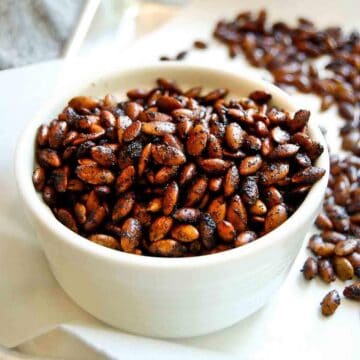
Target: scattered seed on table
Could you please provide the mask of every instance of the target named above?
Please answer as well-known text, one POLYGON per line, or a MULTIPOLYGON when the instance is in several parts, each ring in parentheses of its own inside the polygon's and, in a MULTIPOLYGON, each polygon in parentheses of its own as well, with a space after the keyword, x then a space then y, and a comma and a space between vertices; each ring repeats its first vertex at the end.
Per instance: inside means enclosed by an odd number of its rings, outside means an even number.
POLYGON ((332 290, 325 296, 321 303, 321 311, 324 316, 329 316, 334 314, 341 302, 340 297, 337 291, 336 290, 332 290))

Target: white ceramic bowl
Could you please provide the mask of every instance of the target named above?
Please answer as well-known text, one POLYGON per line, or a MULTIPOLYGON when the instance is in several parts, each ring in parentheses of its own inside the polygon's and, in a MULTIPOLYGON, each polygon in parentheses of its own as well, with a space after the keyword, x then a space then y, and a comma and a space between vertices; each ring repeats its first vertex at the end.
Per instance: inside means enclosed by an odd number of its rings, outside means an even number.
POLYGON ((227 87, 232 97, 246 96, 255 89, 265 89, 273 95, 273 104, 290 111, 297 111, 291 98, 278 88, 268 83, 239 74, 204 67, 179 64, 165 64, 131 69, 124 69, 97 79, 92 78, 88 83, 80 82, 66 91, 61 97, 50 103, 30 122, 19 141, 16 160, 16 176, 20 194, 56 279, 69 296, 80 306, 98 319, 129 332, 158 337, 187 337, 209 333, 230 326, 256 311, 268 301, 284 280, 301 246, 305 235, 319 211, 327 182, 329 158, 321 131, 310 121, 309 128, 312 138, 324 145, 325 150, 316 164, 326 169, 327 174, 315 184, 300 207, 285 223, 259 240, 242 247, 216 254, 189 258, 160 258, 132 255, 99 246, 76 234, 59 223, 34 189, 31 178, 34 165, 34 141, 37 128, 41 123, 49 121, 57 115, 71 97, 81 94, 103 96, 107 93, 121 93, 133 87, 152 87, 157 76, 175 79, 183 88, 203 84, 204 90, 219 87, 227 87))

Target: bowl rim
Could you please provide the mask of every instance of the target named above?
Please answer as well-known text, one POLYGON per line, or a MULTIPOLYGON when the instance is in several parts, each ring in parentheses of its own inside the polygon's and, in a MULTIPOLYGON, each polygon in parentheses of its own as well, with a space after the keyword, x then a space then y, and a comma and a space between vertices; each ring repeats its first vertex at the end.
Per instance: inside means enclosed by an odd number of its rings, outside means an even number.
MULTIPOLYGON (((26 163, 25 150, 29 146, 29 142, 34 143, 34 138, 30 137, 34 132, 34 127, 38 127, 37 119, 43 114, 50 112, 65 95, 52 99, 36 113, 26 126, 18 140, 15 157, 15 173, 18 190, 22 199, 31 213, 36 217, 37 221, 69 246, 85 252, 90 256, 106 259, 111 262, 124 264, 136 267, 141 266, 149 268, 188 269, 217 265, 232 261, 237 261, 250 254, 264 251, 276 243, 285 241, 289 228, 301 228, 312 212, 308 209, 316 209, 322 201, 326 188, 329 172, 329 155, 324 137, 319 128, 311 118, 308 125, 311 137, 322 144, 325 149, 317 161, 317 165, 325 169, 326 173, 319 181, 314 184, 297 210, 282 224, 272 231, 255 241, 243 246, 212 254, 191 257, 169 258, 146 256, 141 256, 107 248, 90 241, 84 237, 72 231, 58 221, 54 215, 49 211, 49 207, 41 200, 32 183, 31 177, 26 171, 26 163)), ((180 71, 206 71, 215 72, 220 76, 232 76, 252 84, 255 90, 264 88, 284 102, 288 111, 294 111, 299 110, 290 95, 271 83, 256 77, 253 73, 249 75, 236 73, 232 70, 226 70, 210 65, 202 65, 187 63, 158 63, 150 65, 138 65, 109 71, 101 75, 101 80, 111 79, 114 75, 118 77, 127 73, 143 71, 148 72, 154 72, 154 79, 159 76, 156 72, 160 72, 164 69, 180 71)), ((88 75, 89 80, 95 78, 88 75)))

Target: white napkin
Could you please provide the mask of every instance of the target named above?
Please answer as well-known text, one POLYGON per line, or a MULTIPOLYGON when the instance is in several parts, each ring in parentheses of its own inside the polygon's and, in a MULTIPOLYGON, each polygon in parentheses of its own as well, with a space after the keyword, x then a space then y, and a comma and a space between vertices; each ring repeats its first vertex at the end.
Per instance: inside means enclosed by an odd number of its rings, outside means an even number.
POLYGON ((48 356, 50 352, 52 357, 57 357, 67 359, 84 359, 88 360, 107 359, 117 359, 136 360, 140 359, 181 360, 186 359, 209 360, 236 360, 233 356, 227 355, 223 353, 203 349, 199 349, 194 346, 186 346, 160 340, 135 336, 119 332, 103 324, 96 324, 93 321, 82 324, 70 325, 61 325, 56 329, 25 343, 18 347, 18 349, 28 354, 40 356, 48 356))
MULTIPOLYGON (((194 358, 214 358, 225 359, 227 354, 245 359, 284 358, 298 359, 303 358, 360 359, 360 349, 358 345, 360 338, 359 304, 346 300, 333 317, 326 320, 320 316, 318 303, 330 288, 318 281, 305 282, 299 274, 299 269, 306 256, 305 248, 299 255, 282 289, 272 301, 259 312, 230 328, 217 333, 201 337, 173 341, 151 340, 122 333, 98 322, 73 304, 57 285, 49 271, 43 254, 26 221, 16 194, 13 171, 13 155, 15 140, 24 124, 51 92, 60 64, 56 62, 0 73, 0 185, 1 195, 0 200, 0 344, 10 347, 21 344, 20 348, 31 353, 49 355, 48 351, 80 358, 92 352, 92 357, 161 359, 194 358), (37 336, 59 324, 64 325, 36 339, 37 336), (197 348, 206 352, 197 352, 197 348)), ((148 60, 156 59, 160 55, 171 55, 190 46, 195 34, 197 38, 206 39, 211 37, 210 24, 222 14, 230 14, 240 6, 236 0, 226 1, 226 10, 220 3, 211 1, 198 1, 176 19, 162 29, 145 37, 120 56, 101 56, 101 62, 96 59, 83 64, 73 73, 78 75, 88 67, 108 69, 117 61, 116 66, 143 60, 145 53, 148 60)), ((239 60, 228 62, 226 53, 219 44, 204 52, 197 50, 188 59, 199 62, 212 61, 221 66, 232 67, 238 71, 252 71, 239 60)), ((340 24, 346 20, 347 24, 357 24, 358 2, 350 0, 346 2, 338 2, 338 11, 330 13, 328 21, 340 24)), ((335 5, 324 0, 316 2, 307 0, 302 2, 302 14, 314 17, 324 9, 335 5)), ((329 129, 331 146, 335 143, 333 135, 336 134, 335 109, 316 118, 329 129)), ((279 16, 293 15, 293 4, 273 0, 272 7, 279 16)), ((299 106, 311 108, 315 114, 319 104, 315 98, 307 96, 298 96, 299 106)), ((258 8, 267 2, 254 0, 241 2, 241 8, 258 8)), ((331 286, 341 289, 343 283, 336 283, 331 286)), ((324 15, 322 23, 327 22, 324 15)))

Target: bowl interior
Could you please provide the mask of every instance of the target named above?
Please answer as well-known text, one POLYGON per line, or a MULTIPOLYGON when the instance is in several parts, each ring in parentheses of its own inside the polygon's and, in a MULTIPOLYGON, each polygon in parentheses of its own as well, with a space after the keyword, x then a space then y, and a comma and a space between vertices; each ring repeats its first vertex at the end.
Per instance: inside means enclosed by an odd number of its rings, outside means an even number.
MULTIPOLYGON (((202 86, 204 92, 220 87, 229 88, 229 94, 227 98, 237 98, 246 96, 254 90, 266 90, 272 94, 271 104, 289 111, 295 111, 296 109, 291 97, 278 88, 271 84, 242 73, 236 74, 224 70, 183 64, 163 64, 119 70, 94 79, 91 75, 69 87, 48 102, 29 123, 21 137, 18 145, 16 161, 16 173, 19 190, 22 197, 30 210, 43 225, 48 227, 71 246, 78 246, 96 256, 105 256, 114 261, 128 261, 132 264, 140 264, 154 266, 183 266, 187 263, 193 265, 205 264, 211 261, 225 261, 232 256, 244 256, 250 251, 255 251, 268 246, 282 237, 282 232, 286 232, 286 227, 301 223, 306 215, 308 207, 316 207, 321 202, 327 183, 327 175, 315 184, 297 211, 282 225, 262 238, 268 239, 253 242, 244 247, 238 248, 215 254, 197 257, 168 259, 139 256, 116 251, 97 245, 74 233, 60 223, 53 215, 48 207, 36 192, 32 184, 31 175, 34 168, 34 145, 37 128, 40 124, 50 122, 66 105, 70 98, 79 95, 92 95, 98 97, 102 97, 109 93, 115 94, 120 100, 124 99, 127 90, 141 87, 149 89, 155 86, 155 82, 158 77, 163 77, 175 80, 183 90, 195 86, 202 86)), ((323 144, 325 151, 317 161, 317 165, 326 169, 328 174, 329 159, 324 138, 312 118, 309 125, 310 137, 323 144)))

